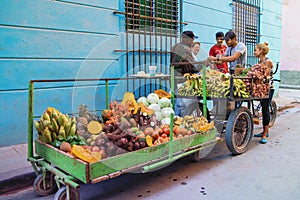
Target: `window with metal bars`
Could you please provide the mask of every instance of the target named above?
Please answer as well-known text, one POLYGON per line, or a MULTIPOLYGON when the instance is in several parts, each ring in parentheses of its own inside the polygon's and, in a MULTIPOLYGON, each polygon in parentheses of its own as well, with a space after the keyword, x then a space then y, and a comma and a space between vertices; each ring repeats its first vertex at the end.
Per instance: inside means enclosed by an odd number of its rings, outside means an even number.
POLYGON ((240 42, 244 42, 246 44, 247 48, 247 64, 251 64, 252 65, 258 62, 257 58, 255 58, 254 53, 254 49, 257 43, 259 43, 260 29, 259 30, 260 24, 260 0, 233 0, 233 30, 236 32, 238 41, 240 42))
POLYGON ((126 30, 129 32, 148 32, 153 33, 153 32, 167 35, 172 34, 176 34, 178 26, 178 0, 125 0, 126 22, 126 30))

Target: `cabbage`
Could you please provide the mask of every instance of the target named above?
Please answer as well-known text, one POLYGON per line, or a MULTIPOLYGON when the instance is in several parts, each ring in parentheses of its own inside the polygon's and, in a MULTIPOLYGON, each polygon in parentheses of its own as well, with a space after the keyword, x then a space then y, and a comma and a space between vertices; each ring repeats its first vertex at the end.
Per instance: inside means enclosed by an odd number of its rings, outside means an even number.
POLYGON ((169 107, 165 108, 164 107, 161 111, 162 114, 164 118, 169 118, 172 112, 174 114, 175 113, 173 109, 169 107))
POLYGON ((148 106, 149 104, 149 103, 146 97, 141 97, 137 100, 137 104, 138 103, 142 102, 144 106, 148 106))
POLYGON ((161 124, 165 124, 170 125, 171 119, 169 118, 163 118, 161 122, 161 124))
POLYGON ((158 95, 154 93, 150 93, 149 95, 148 93, 147 99, 150 104, 157 104, 159 100, 159 96, 158 95))
POLYGON ((163 117, 161 112, 155 112, 156 119, 159 121, 162 121, 163 117))
POLYGON ((156 112, 160 112, 161 111, 161 107, 157 104, 152 104, 147 107, 149 108, 153 110, 154 110, 155 114, 156 112))
POLYGON ((164 97, 160 99, 159 99, 158 103, 162 109, 163 108, 170 107, 171 103, 171 100, 165 97, 164 97))

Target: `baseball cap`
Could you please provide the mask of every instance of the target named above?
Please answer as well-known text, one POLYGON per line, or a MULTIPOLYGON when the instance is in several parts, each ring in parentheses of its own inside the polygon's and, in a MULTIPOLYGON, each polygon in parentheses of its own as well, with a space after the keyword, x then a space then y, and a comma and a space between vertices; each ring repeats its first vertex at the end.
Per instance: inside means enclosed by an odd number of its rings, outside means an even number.
POLYGON ((198 36, 194 35, 195 34, 191 31, 185 31, 181 34, 184 36, 192 38, 198 38, 198 36))
POLYGON ((225 35, 224 39, 226 40, 235 38, 236 36, 236 34, 232 31, 228 31, 225 35))

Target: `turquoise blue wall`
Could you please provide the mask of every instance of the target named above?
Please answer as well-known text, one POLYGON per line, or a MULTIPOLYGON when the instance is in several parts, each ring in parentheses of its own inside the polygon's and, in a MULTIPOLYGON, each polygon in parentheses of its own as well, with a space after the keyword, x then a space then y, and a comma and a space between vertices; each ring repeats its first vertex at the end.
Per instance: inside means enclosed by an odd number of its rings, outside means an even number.
MULTIPOLYGON (((99 1, 89 0, 7 0, 0 2, 0 88, 0 146, 6 146, 27 142, 27 137, 28 81, 34 79, 58 79, 81 78, 120 77, 126 72, 124 54, 115 52, 116 49, 125 49, 124 24, 124 15, 114 15, 113 11, 124 11, 124 0, 103 0, 99 1)), ((62 83, 41 83, 35 84, 35 96, 34 113, 37 117, 49 106, 53 106, 65 113, 75 113, 80 103, 87 104, 90 110, 104 108, 104 96, 103 83, 87 82, 81 83, 64 82, 62 83)), ((232 8, 229 0, 191 0, 183 2, 183 20, 189 24, 183 28, 193 30, 197 34, 202 45, 201 54, 203 58, 208 55, 208 50, 215 42, 214 34, 220 30, 225 32, 232 28, 232 8)), ((261 41, 268 41, 271 48, 270 57, 275 61, 279 61, 280 49, 281 22, 276 16, 281 14, 281 1, 271 0, 264 0, 262 6, 261 27, 261 41)), ((113 92, 113 99, 121 98, 124 84, 117 84, 118 89, 113 92)), ((110 89, 116 88, 116 83, 111 83, 110 89)))

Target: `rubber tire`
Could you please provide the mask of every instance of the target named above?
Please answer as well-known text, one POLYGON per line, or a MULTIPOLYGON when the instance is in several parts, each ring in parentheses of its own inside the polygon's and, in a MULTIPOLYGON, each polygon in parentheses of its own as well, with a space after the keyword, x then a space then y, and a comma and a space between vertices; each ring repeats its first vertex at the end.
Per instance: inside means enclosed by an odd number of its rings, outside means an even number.
POLYGON ((193 160, 197 162, 201 160, 201 159, 205 157, 211 152, 215 145, 211 145, 198 151, 193 154, 193 160))
POLYGON ((237 155, 242 154, 247 151, 247 148, 251 140, 253 133, 253 119, 251 113, 249 109, 243 106, 240 107, 235 109, 234 109, 230 114, 227 122, 225 136, 226 145, 233 155, 237 155), (238 128, 240 129, 242 134, 240 136, 240 134, 236 132, 238 128), (237 142, 241 142, 238 145, 237 142))
POLYGON ((277 116, 277 105, 275 101, 273 99, 270 104, 270 118, 269 127, 272 127, 274 124, 276 120, 277 116))
MULTIPOLYGON (((203 104, 200 102, 196 103, 196 102, 192 104, 188 107, 188 108, 186 112, 187 115, 196 116, 198 117, 203 116, 203 104)), ((207 107, 206 108, 207 118, 209 122, 210 120, 210 113, 207 107)))
MULTIPOLYGON (((67 190, 66 186, 64 186, 60 188, 56 193, 54 197, 54 200, 66 200, 67 198, 67 190)), ((70 186, 69 190, 70 194, 70 199, 73 200, 80 200, 80 191, 77 189, 71 188, 70 186)))
POLYGON ((38 174, 34 181, 34 190, 38 195, 42 196, 46 196, 53 193, 57 191, 57 185, 55 179, 54 180, 55 175, 47 171, 46 174, 46 180, 45 178, 46 184, 46 190, 44 189, 43 184, 43 174, 38 174))

